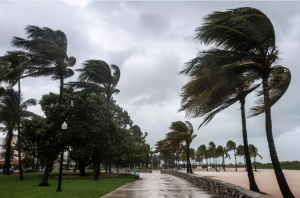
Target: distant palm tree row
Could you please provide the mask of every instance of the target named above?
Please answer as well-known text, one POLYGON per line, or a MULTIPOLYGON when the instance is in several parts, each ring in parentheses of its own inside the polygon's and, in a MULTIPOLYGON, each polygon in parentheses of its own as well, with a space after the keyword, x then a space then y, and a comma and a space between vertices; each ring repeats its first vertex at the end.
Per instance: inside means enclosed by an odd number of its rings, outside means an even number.
MULTIPOLYGON (((200 43, 210 46, 208 50, 200 51, 198 56, 188 62, 180 74, 189 76, 189 82, 182 89, 182 105, 180 111, 185 111, 187 117, 192 118, 205 117, 199 128, 208 123, 218 114, 235 103, 239 101, 241 109, 241 117, 243 144, 243 149, 230 142, 227 148, 233 149, 234 153, 243 152, 247 166, 247 172, 251 191, 260 191, 255 180, 251 162, 250 149, 253 151, 253 147, 248 146, 248 138, 246 122, 245 103, 247 96, 255 90, 258 90, 256 106, 252 107, 248 117, 252 117, 264 113, 265 115, 265 129, 271 158, 278 184, 282 193, 283 197, 292 198, 294 197, 290 189, 280 166, 275 146, 273 135, 271 115, 271 108, 284 94, 288 88, 291 80, 291 74, 288 68, 282 66, 277 64, 279 51, 276 46, 275 41, 275 33, 273 25, 268 17, 262 12, 254 8, 247 7, 243 7, 220 12, 214 12, 205 17, 203 25, 196 28, 196 33, 195 40, 200 43)), ((208 144, 210 149, 216 147, 212 144, 208 144)), ((170 138, 166 138, 167 144, 170 144, 170 138)), ((220 154, 225 152, 219 147, 220 154)))
MULTIPOLYGON (((210 160, 212 159, 213 163, 214 165, 215 163, 215 169, 217 172, 217 164, 219 164, 219 170, 220 168, 220 164, 221 164, 224 171, 226 171, 225 160, 226 158, 231 159, 231 157, 229 153, 232 150, 235 158, 235 171, 237 171, 237 161, 236 156, 243 157, 244 157, 245 160, 244 146, 242 145, 236 146, 236 143, 230 140, 229 140, 224 148, 220 144, 217 148, 214 142, 209 142, 208 146, 207 148, 205 144, 200 145, 197 150, 195 154, 197 159, 197 161, 201 161, 204 165, 204 160, 206 160, 206 164, 207 170, 208 172, 208 166, 212 164, 210 160), (210 162, 207 161, 209 160, 210 162)), ((249 148, 250 156, 254 158, 255 170, 256 171, 257 171, 256 166, 256 158, 257 156, 263 159, 261 155, 259 153, 258 155, 258 150, 253 144, 249 144, 249 148)), ((245 163, 245 167, 247 167, 246 161, 245 163)))

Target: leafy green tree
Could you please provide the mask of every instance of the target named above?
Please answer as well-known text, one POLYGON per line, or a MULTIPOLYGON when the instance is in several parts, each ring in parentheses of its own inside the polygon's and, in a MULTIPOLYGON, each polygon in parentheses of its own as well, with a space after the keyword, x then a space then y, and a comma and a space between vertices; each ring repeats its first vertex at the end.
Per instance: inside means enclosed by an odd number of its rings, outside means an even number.
MULTIPOLYGON (((209 45, 213 48, 205 53, 201 53, 208 55, 204 62, 202 59, 202 55, 191 61, 191 64, 186 67, 183 73, 196 73, 206 76, 197 82, 199 86, 198 92, 205 92, 204 88, 211 91, 201 96, 209 99, 215 92, 219 94, 227 90, 233 90, 234 87, 239 87, 245 83, 252 84, 258 80, 262 81, 262 88, 258 93, 257 105, 251 109, 250 117, 265 113, 265 121, 266 133, 269 146, 271 159, 279 186, 284 197, 294 197, 286 181, 280 165, 276 150, 273 136, 271 116, 271 108, 284 94, 289 86, 291 78, 291 74, 288 68, 276 64, 279 59, 278 55, 279 51, 276 46, 275 41, 275 33, 274 28, 269 18, 262 11, 249 7, 243 7, 220 12, 215 12, 207 16, 203 25, 196 29, 196 39, 205 44, 209 45), (207 85, 214 87, 214 91, 207 89, 207 85), (215 82, 216 78, 219 82, 212 85, 211 81, 215 82), (222 79, 227 81, 222 83, 222 79)), ((248 156, 247 147, 246 149, 247 161, 249 161, 248 156)), ((252 185, 251 190, 257 190, 252 185)), ((200 108, 197 112, 201 112, 200 108)))
POLYGON ((256 164, 256 158, 257 156, 261 158, 259 159, 263 159, 263 157, 258 153, 258 149, 252 144, 249 144, 249 148, 250 156, 254 158, 255 171, 257 171, 256 164))
POLYGON ((20 141, 22 150, 28 158, 28 160, 30 156, 32 160, 31 164, 32 166, 32 171, 36 170, 37 171, 39 166, 43 165, 43 161, 48 158, 48 153, 47 151, 51 148, 50 141, 53 137, 51 133, 52 126, 46 122, 46 119, 42 117, 36 116, 35 116, 30 119, 26 119, 21 122, 22 137, 20 141), (34 166, 34 159, 36 159, 36 163, 34 166))
POLYGON ((177 122, 173 122, 170 127, 170 128, 172 131, 166 134, 166 139, 170 141, 174 141, 179 142, 177 141, 184 142, 185 142, 186 146, 186 149, 187 173, 193 173, 190 161, 190 152, 189 154, 190 149, 190 145, 193 140, 197 135, 193 134, 194 132, 192 124, 188 121, 184 122, 178 121, 177 122))
MULTIPOLYGON (((63 93, 64 79, 73 75, 74 74, 73 70, 69 68, 75 65, 76 59, 67 55, 67 50, 68 44, 66 34, 59 30, 55 31, 51 29, 46 27, 42 28, 35 26, 27 26, 25 29, 28 39, 18 38, 20 37, 14 37, 12 41, 13 46, 22 48, 28 51, 31 55, 31 59, 26 67, 28 68, 24 73, 31 77, 52 76, 52 80, 60 80, 60 88, 59 95, 60 95, 56 111, 56 120, 55 124, 53 128, 53 135, 54 137, 62 123, 60 116, 61 110, 61 104, 63 100, 63 93)), ((41 181, 40 186, 49 186, 48 179, 50 163, 50 159, 48 159, 44 174, 41 181)), ((49 156, 52 156, 53 149, 49 149, 49 156)))

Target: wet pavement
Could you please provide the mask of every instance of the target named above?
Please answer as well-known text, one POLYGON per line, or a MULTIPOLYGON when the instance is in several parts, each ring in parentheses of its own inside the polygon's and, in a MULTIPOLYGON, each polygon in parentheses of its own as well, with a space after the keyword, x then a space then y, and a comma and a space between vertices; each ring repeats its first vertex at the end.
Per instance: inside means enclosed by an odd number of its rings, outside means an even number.
POLYGON ((202 189, 191 183, 185 180, 171 175, 156 173, 140 173, 140 179, 129 183, 123 186, 103 197, 104 198, 220 198, 218 196, 202 189))

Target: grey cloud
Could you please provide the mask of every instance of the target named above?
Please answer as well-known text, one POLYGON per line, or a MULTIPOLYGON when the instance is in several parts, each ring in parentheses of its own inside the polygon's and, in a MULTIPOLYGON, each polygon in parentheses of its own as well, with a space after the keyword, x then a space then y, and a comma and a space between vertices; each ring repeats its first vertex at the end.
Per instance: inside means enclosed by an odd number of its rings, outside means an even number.
MULTIPOLYGON (((0 55, 11 49, 10 41, 13 36, 25 37, 24 29, 26 25, 36 25, 64 31, 68 38, 69 47, 68 54, 77 57, 77 63, 74 69, 82 67, 81 63, 89 59, 100 59, 119 66, 121 70, 121 77, 118 87, 121 91, 115 98, 119 104, 129 112, 135 124, 140 125, 143 131, 149 132, 148 141, 152 146, 163 137, 172 121, 185 120, 184 112, 179 113, 181 88, 189 79, 178 74, 184 64, 196 55, 198 50, 206 48, 193 41, 195 28, 201 25, 204 16, 214 11, 238 7, 247 6, 258 8, 267 14, 273 23, 276 31, 278 48, 280 49, 282 60, 278 63, 290 68, 292 75, 292 83, 284 96, 272 109, 273 129, 280 159, 287 160, 300 159, 300 155, 292 151, 300 149, 295 139, 299 138, 300 119, 299 112, 300 104, 298 86, 300 82, 299 76, 300 70, 298 57, 300 38, 299 12, 300 2, 101 2, 97 1, 91 2, 85 6, 73 5, 56 1, 54 2, 0 2, 0 10, 1 14, 0 23, 0 55)), ((223 146, 230 138, 241 145, 242 141, 239 104, 237 103, 218 115, 206 126, 196 131, 197 137, 192 145, 195 149, 201 144, 212 141, 223 146)), ((247 119, 249 142, 255 144, 263 155, 265 162, 270 161, 264 126, 264 115, 247 119)), ((58 92, 58 83, 48 78, 39 78, 37 79, 25 79, 22 83, 25 98, 32 98, 40 99, 42 95, 51 92, 58 92)), ((248 109, 254 104, 255 98, 253 94, 247 98, 246 104, 248 109)), ((196 130, 201 122, 202 118, 190 119, 196 130)), ((31 109, 36 112, 42 114, 38 106, 31 109)), ((77 75, 67 80, 76 80, 77 75)))

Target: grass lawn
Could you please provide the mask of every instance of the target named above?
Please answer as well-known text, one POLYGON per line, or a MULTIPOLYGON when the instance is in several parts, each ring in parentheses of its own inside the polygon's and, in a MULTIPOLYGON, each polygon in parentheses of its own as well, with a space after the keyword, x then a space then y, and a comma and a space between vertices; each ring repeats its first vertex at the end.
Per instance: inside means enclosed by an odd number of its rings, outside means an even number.
POLYGON ((23 181, 19 180, 19 175, 0 175, 0 198, 33 198, 38 197, 45 198, 52 197, 75 198, 98 198, 129 182, 133 180, 133 175, 123 174, 116 174, 112 175, 105 173, 101 173, 101 178, 97 181, 93 181, 92 177, 80 178, 79 173, 73 173, 70 171, 64 171, 63 177, 68 174, 70 178, 63 178, 62 182, 62 192, 56 192, 57 185, 58 181, 58 172, 51 173, 49 178, 49 182, 50 186, 46 187, 39 187, 38 185, 41 180, 42 173, 25 173, 23 181))

